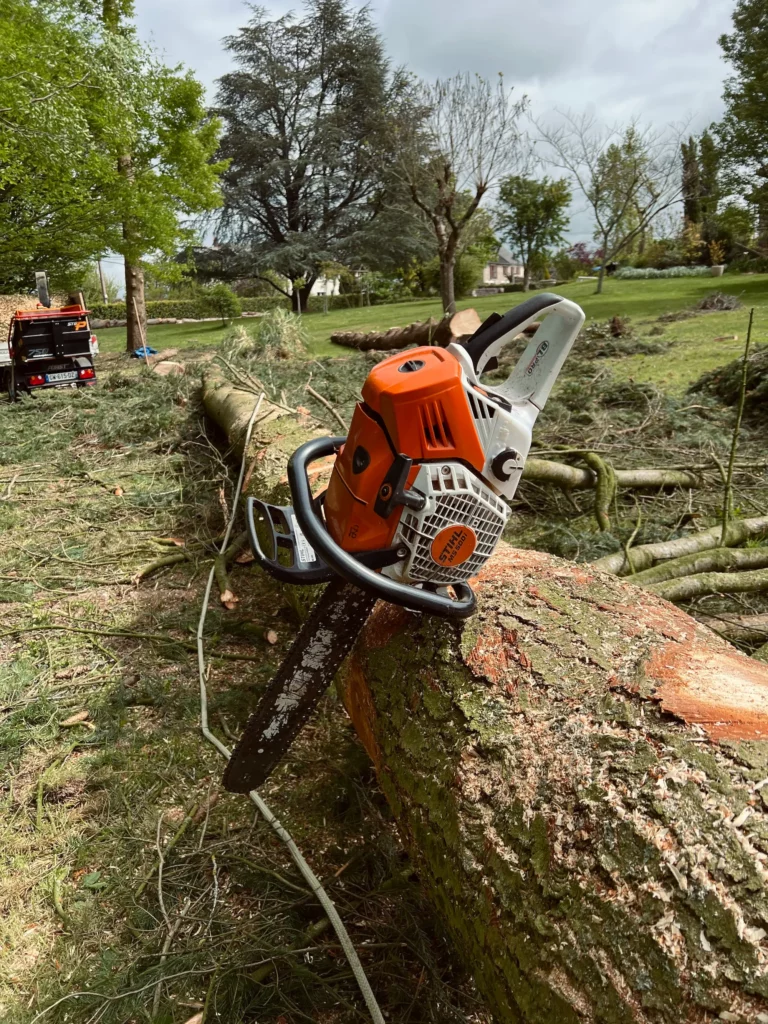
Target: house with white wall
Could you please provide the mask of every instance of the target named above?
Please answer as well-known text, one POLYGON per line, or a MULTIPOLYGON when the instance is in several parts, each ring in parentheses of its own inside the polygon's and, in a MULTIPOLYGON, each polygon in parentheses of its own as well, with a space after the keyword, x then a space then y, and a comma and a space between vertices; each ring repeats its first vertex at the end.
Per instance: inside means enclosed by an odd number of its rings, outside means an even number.
POLYGON ((482 280, 483 286, 500 286, 513 283, 522 283, 524 278, 524 269, 523 264, 516 261, 511 252, 507 247, 501 245, 494 259, 488 262, 484 267, 482 280))

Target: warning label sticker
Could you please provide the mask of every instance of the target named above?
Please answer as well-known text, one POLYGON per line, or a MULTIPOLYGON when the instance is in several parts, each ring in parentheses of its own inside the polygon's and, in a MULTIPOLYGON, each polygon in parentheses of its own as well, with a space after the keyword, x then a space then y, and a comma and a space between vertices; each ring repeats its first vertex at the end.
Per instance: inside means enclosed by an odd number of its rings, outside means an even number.
POLYGON ((300 527, 294 514, 291 515, 292 526, 295 538, 298 557, 302 562, 309 563, 315 562, 317 559, 314 549, 307 540, 300 527))

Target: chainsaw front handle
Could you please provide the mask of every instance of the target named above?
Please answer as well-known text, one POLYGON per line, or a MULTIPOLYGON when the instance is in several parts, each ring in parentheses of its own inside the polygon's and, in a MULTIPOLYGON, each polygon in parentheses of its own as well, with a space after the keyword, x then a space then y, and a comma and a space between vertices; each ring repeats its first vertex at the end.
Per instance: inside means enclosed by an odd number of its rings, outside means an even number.
POLYGON ((464 345, 454 343, 448 348, 460 361, 470 382, 480 384, 480 375, 497 367, 497 358, 503 347, 539 319, 543 320, 506 382, 500 385, 487 386, 488 390, 514 404, 528 401, 539 410, 543 409, 564 362, 584 322, 585 316, 578 304, 554 293, 543 292, 528 299, 501 316, 493 313, 464 345))
POLYGON ((399 583, 368 568, 339 546, 330 536, 316 508, 307 472, 310 464, 337 451, 347 440, 343 437, 315 439, 305 443, 291 457, 288 464, 288 478, 293 500, 293 509, 301 529, 315 550, 336 574, 355 586, 391 603, 413 610, 453 619, 469 618, 476 610, 476 596, 466 583, 452 584, 457 600, 423 589, 399 583))

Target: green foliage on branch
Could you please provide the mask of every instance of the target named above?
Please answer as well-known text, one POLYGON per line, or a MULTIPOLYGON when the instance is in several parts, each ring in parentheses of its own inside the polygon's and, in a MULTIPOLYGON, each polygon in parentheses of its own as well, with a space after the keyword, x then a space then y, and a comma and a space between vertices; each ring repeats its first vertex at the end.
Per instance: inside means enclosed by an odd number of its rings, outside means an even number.
MULTIPOLYGON (((4 130, 0 136, 0 284, 5 291, 31 287, 34 269, 48 269, 54 284, 75 283, 93 258, 111 249, 136 263, 149 252, 171 255, 192 233, 181 227, 180 219, 213 208, 219 201, 217 179, 222 166, 211 163, 218 141, 218 123, 205 111, 202 86, 188 73, 166 67, 136 39, 131 29, 105 30, 100 4, 62 1, 4 0, 0 52, 0 66, 14 70, 0 79, 0 114, 4 130)), ((126 3, 107 5, 105 14, 126 13, 126 3)))
POLYGON ((733 15, 733 32, 719 37, 725 60, 730 64, 733 74, 726 80, 724 89, 725 115, 716 128, 718 139, 728 161, 728 184, 733 191, 761 208, 764 224, 761 231, 762 242, 768 241, 768 138, 765 127, 768 122, 768 22, 764 0, 738 0, 733 15))
POLYGON ((497 214, 497 227, 501 235, 507 242, 512 252, 524 265, 525 284, 530 280, 533 265, 538 257, 540 262, 548 248, 561 244, 569 223, 567 211, 572 195, 567 179, 551 180, 547 178, 537 179, 520 176, 511 176, 501 181, 497 214))

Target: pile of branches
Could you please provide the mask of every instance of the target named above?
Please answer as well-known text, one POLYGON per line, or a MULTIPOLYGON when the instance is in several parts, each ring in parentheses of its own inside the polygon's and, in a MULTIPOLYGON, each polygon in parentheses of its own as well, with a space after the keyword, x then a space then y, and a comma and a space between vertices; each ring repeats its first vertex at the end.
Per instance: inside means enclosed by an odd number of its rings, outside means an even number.
POLYGON ((733 311, 742 308, 742 304, 738 297, 731 294, 719 292, 714 292, 701 299, 697 305, 697 309, 704 312, 710 312, 733 311))
POLYGON ((630 318, 616 316, 606 321, 592 321, 585 326, 577 342, 577 354, 584 358, 610 358, 628 355, 660 353, 670 346, 668 342, 655 342, 639 336, 631 324, 630 318))
MULTIPOLYGON (((768 420, 768 346, 762 346, 755 349, 748 359, 744 413, 745 419, 751 419, 756 422, 768 420)), ((742 380, 743 360, 737 359, 724 366, 704 374, 689 388, 690 394, 706 394, 714 397, 726 406, 734 408, 738 405, 742 380)))

